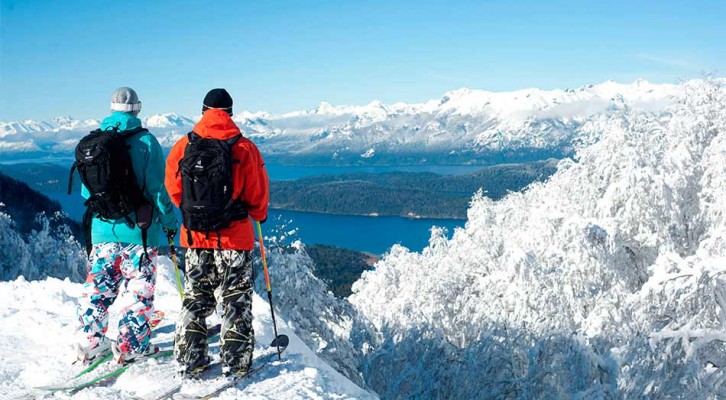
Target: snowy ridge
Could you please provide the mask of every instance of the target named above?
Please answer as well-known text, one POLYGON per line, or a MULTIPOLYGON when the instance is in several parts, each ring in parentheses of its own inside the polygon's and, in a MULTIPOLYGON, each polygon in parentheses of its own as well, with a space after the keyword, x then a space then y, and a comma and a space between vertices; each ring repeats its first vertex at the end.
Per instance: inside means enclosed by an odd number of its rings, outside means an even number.
MULTIPOLYGON (((3 361, 0 365, 0 398, 12 398, 26 392, 29 387, 56 383, 75 369, 69 365, 74 356, 70 347, 73 336, 73 328, 76 324, 75 307, 82 285, 50 278, 43 281, 28 281, 20 278, 14 281, 0 283, 0 300, 6 305, 0 313, 0 351, 3 355, 3 361)), ((356 386, 318 358, 284 321, 278 318, 279 331, 290 336, 291 342, 281 363, 275 362, 237 387, 224 392, 219 398, 350 399, 372 399, 377 398, 356 386)), ((146 361, 133 366, 117 380, 81 391, 71 397, 80 399, 111 398, 125 398, 148 395, 161 388, 174 374, 167 361, 146 361)), ((165 325, 175 321, 181 305, 175 286, 171 261, 162 256, 159 263, 155 307, 166 312, 165 325)), ((255 294, 253 302, 254 324, 257 346, 255 351, 257 355, 263 351, 262 344, 270 342, 273 337, 268 303, 255 294)), ((168 346, 173 341, 173 327, 158 328, 153 341, 168 346)), ((118 308, 115 304, 110 310, 112 320, 118 317, 118 308)), ((51 398, 39 391, 38 398, 51 398)), ((212 355, 217 350, 212 346, 212 355)), ((112 322, 110 331, 115 330, 112 322)), ((116 304, 124 301, 119 298, 116 304)))
POLYGON ((626 110, 633 113, 646 112, 662 112, 682 90, 682 86, 638 81, 631 84, 620 84, 613 82, 587 86, 574 90, 546 90, 532 89, 501 93, 463 88, 448 92, 439 99, 417 104, 398 103, 387 105, 376 101, 364 106, 333 106, 324 102, 314 109, 270 117, 267 127, 247 126, 248 135, 259 142, 265 154, 303 156, 315 154, 329 161, 382 161, 415 162, 419 154, 429 162, 482 163, 530 160, 567 155, 572 152, 573 143, 583 135, 582 126, 591 120, 626 110), (511 159, 503 158, 506 151, 512 151, 511 159))
POLYGON ((576 161, 562 160, 558 172, 548 180, 494 202, 478 194, 473 199, 465 228, 456 230, 449 240, 441 229, 433 228, 429 247, 417 254, 397 245, 354 285, 351 304, 375 329, 377 339, 363 361, 366 382, 384 398, 402 397, 439 398, 684 398, 717 399, 726 397, 726 270, 726 112, 726 94, 718 82, 690 82, 678 89, 684 93, 664 115, 622 113, 590 122, 587 129, 597 134, 577 151, 576 161))
MULTIPOLYGON (((610 81, 577 89, 557 90, 528 89, 509 92, 493 92, 463 88, 447 92, 440 98, 417 104, 396 103, 388 105, 377 100, 362 106, 335 106, 323 101, 313 109, 274 115, 263 112, 243 112, 235 114, 234 119, 248 137, 257 142, 264 154, 273 157, 301 157, 319 162, 377 162, 413 154, 406 162, 416 162, 415 154, 425 156, 429 162, 486 163, 501 161, 491 158, 505 150, 513 150, 513 161, 571 154, 573 142, 581 135, 581 126, 596 117, 626 110, 630 112, 662 112, 683 89, 683 85, 655 84, 641 80, 628 84, 622 84, 610 81)), ((75 121, 66 119, 50 121, 0 122, 0 153, 7 155, 31 151, 47 154, 66 149, 67 145, 58 146, 64 140, 78 140, 88 129, 98 125, 98 121, 75 121)), ((199 117, 190 118, 171 113, 148 116, 144 122, 164 145, 170 146, 179 135, 188 132, 199 117)))
POLYGON ((173 113, 167 113, 165 114, 157 114, 143 119, 143 126, 149 128, 163 128, 186 127, 192 126, 195 124, 195 120, 173 113))
POLYGON ((47 121, 39 121, 28 120, 21 122, 0 122, 0 137, 21 133, 44 132, 54 132, 74 130, 97 129, 100 123, 98 120, 77 120, 70 117, 58 117, 47 121))

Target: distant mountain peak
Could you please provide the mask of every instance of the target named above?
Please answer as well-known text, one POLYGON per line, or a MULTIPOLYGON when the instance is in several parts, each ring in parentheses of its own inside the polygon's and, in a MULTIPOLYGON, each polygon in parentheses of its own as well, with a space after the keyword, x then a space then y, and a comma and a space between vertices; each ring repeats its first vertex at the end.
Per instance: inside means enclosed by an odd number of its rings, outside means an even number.
POLYGON ((191 119, 180 115, 175 113, 165 113, 163 114, 156 114, 148 117, 144 119, 144 126, 154 128, 163 128, 180 127, 193 126, 195 122, 191 119))
POLYGON ((52 122, 61 123, 66 123, 71 122, 76 120, 73 117, 69 116, 59 116, 51 119, 52 122))
POLYGON ((331 104, 325 101, 321 101, 317 107, 314 111, 315 113, 320 114, 327 114, 336 112, 336 107, 335 107, 331 104))

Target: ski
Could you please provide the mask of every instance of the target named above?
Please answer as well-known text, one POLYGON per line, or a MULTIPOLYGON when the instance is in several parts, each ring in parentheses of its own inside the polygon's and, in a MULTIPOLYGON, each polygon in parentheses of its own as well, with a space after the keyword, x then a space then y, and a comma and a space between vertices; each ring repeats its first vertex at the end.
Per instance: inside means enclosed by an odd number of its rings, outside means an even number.
POLYGON ((231 387, 235 386, 259 371, 277 358, 278 353, 273 353, 261 358, 258 365, 250 369, 247 373, 231 378, 227 378, 226 381, 212 391, 202 395, 198 395, 193 397, 189 396, 183 396, 178 399, 201 399, 206 400, 215 397, 231 387))
MULTIPOLYGON (((61 386, 51 386, 37 387, 33 389, 43 390, 52 393, 55 392, 65 392, 69 394, 72 394, 88 387, 94 386, 99 383, 118 376, 122 374, 131 367, 134 363, 130 363, 128 364, 120 365, 110 371, 99 376, 80 383, 61 386)), ((160 351, 141 360, 148 359, 161 359, 173 356, 173 350, 167 350, 165 351, 160 351)), ((209 328, 207 334, 209 342, 219 335, 221 328, 219 324, 209 328)))
MULTIPOLYGON (((75 379, 79 378, 88 373, 94 370, 99 366, 107 361, 111 360, 114 355, 110 352, 103 356, 89 365, 84 369, 70 379, 75 379)), ((149 323, 152 332, 159 326, 165 314, 162 310, 157 310, 152 313, 149 323)))
MULTIPOLYGON (((52 392, 63 391, 69 394, 73 394, 85 388, 93 386, 108 379, 119 376, 127 370, 132 364, 132 363, 121 366, 105 374, 85 382, 72 386, 52 388, 42 388, 45 390, 52 392)), ((168 350, 166 351, 157 353, 145 358, 150 359, 158 359, 173 356, 173 350, 168 350)))
POLYGON ((72 377, 72 379, 76 379, 81 377, 86 374, 94 370, 99 366, 105 362, 111 360, 113 356, 112 352, 109 352, 109 353, 103 356, 89 365, 83 370, 79 372, 79 373, 72 377))
MULTIPOLYGON (((289 343, 289 337, 286 335, 278 335, 268 347, 276 349, 276 352, 264 355, 254 359, 252 364, 257 364, 250 369, 246 374, 232 378, 228 378, 221 382, 221 386, 214 387, 211 392, 196 396, 187 394, 180 393, 184 383, 184 378, 174 386, 161 394, 152 398, 155 400, 162 400, 170 398, 181 399, 208 399, 235 385, 255 373, 274 360, 279 358, 279 355, 285 350, 289 343)), ((208 385, 214 386, 217 380, 211 380, 208 385)), ((136 397, 137 400, 144 400, 145 398, 136 397)), ((208 371, 212 369, 211 364, 208 371)))
POLYGON ((210 399, 217 396, 230 387, 234 386, 253 375, 255 373, 262 369, 272 361, 275 360, 271 357, 265 357, 267 361, 262 364, 252 368, 246 374, 238 376, 234 378, 227 378, 224 383, 217 387, 211 392, 199 395, 193 395, 181 393, 174 396, 174 400, 191 400, 210 399))

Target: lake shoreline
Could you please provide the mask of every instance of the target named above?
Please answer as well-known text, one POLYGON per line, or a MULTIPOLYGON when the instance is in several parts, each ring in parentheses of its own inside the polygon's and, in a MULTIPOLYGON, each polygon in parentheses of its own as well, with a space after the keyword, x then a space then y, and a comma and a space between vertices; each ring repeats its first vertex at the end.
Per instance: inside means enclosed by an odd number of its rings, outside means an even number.
POLYGON ((377 213, 367 214, 345 213, 329 212, 316 211, 312 210, 282 207, 278 207, 270 205, 268 209, 272 210, 285 211, 300 212, 324 215, 343 216, 368 217, 373 218, 389 217, 400 218, 408 220, 449 220, 466 221, 468 218, 456 217, 449 217, 447 216, 443 217, 419 215, 415 216, 411 216, 388 214, 381 214, 377 213))

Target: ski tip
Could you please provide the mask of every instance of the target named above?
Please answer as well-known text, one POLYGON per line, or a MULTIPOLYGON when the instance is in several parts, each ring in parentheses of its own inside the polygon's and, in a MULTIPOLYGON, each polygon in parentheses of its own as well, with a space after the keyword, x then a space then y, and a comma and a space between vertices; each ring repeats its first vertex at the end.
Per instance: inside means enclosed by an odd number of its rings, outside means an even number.
POLYGON ((275 348, 279 347, 282 348, 286 348, 289 344, 289 337, 286 335, 282 334, 280 335, 279 335, 274 339, 270 345, 270 347, 274 347, 275 348))

